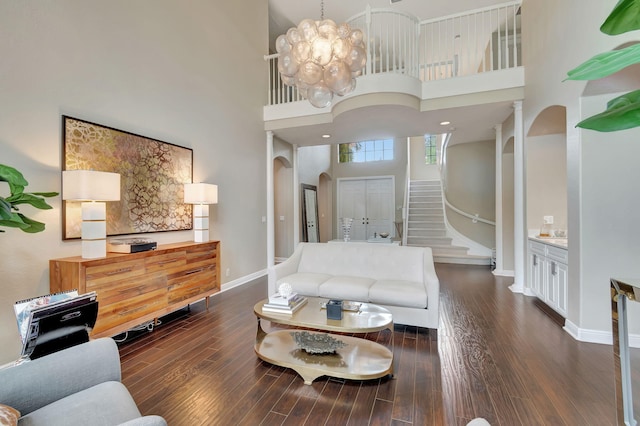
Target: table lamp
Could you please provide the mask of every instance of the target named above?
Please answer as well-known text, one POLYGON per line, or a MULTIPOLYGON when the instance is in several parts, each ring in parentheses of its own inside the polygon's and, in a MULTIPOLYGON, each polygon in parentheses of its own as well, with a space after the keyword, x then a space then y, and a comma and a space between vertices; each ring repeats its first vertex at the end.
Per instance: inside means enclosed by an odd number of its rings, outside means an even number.
POLYGON ((89 259, 106 257, 106 201, 120 201, 120 174, 107 172, 88 170, 67 170, 62 172, 62 199, 69 201, 81 201, 82 221, 81 235, 82 241, 82 257, 89 259))
POLYGON ((204 183, 188 183, 184 185, 184 202, 188 204, 193 204, 193 216, 194 242, 204 242, 209 241, 209 204, 217 204, 218 200, 218 189, 217 185, 204 183))

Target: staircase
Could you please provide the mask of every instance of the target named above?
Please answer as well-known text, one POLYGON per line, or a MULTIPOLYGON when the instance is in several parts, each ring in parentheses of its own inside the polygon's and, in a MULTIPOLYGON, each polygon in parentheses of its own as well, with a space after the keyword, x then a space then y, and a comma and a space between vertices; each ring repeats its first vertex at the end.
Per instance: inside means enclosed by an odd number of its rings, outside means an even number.
POLYGON ((467 247, 457 246, 452 245, 452 238, 447 236, 447 230, 444 218, 443 204, 440 181, 411 181, 409 189, 408 216, 406 246, 432 247, 434 262, 441 263, 452 263, 486 265, 490 265, 490 257, 469 255, 467 247))

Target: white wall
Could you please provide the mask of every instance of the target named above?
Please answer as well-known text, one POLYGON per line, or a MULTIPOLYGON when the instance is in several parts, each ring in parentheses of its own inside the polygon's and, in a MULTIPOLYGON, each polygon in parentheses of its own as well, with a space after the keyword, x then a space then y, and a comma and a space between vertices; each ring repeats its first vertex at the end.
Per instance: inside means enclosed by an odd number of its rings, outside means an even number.
MULTIPOLYGON (((482 218, 495 221, 495 140, 458 144, 448 146, 446 154, 447 161, 446 174, 446 185, 445 189, 448 201, 457 208, 472 215, 478 214, 482 218)), ((468 218, 457 213, 451 209, 447 208, 447 218, 450 224, 459 232, 487 248, 495 248, 495 227, 481 222, 474 223, 468 218)))
MULTIPOLYGON (((15 167, 24 173, 31 191, 60 191, 61 151, 61 115, 65 114, 194 149, 194 180, 216 183, 219 187, 219 203, 211 208, 211 238, 221 240, 222 283, 263 270, 266 266, 266 226, 260 219, 266 214, 265 159, 266 151, 262 117, 266 88, 264 55, 267 51, 267 3, 256 0, 226 2, 192 1, 187 5, 167 0, 107 1, 64 0, 52 1, 24 0, 18 2, 6 1, 0 2, 0 132, 1 162, 15 167)), ((25 212, 47 224, 46 232, 31 235, 12 229, 0 235, 0 292, 0 364, 14 360, 19 352, 19 339, 12 307, 13 301, 48 293, 48 259, 80 254, 80 242, 61 242, 60 197, 52 199, 53 210, 25 212)), ((192 240, 191 231, 152 234, 159 243, 192 240)))
MULTIPOLYGON (((640 156, 640 128, 628 130, 608 133, 601 133, 593 131, 581 131, 581 148, 582 190, 581 207, 582 215, 580 249, 583 271, 581 285, 582 311, 579 319, 581 328, 589 330, 608 330, 611 325, 609 282, 611 278, 640 278, 639 260, 640 256, 640 227, 637 222, 640 209, 640 168, 637 163, 640 156)), ((608 101, 617 95, 601 95, 582 99, 581 106, 584 118, 603 111, 608 101)), ((640 314, 629 318, 630 333, 640 334, 640 314)), ((639 303, 629 303, 631 311, 640 311, 639 303)))
POLYGON ((410 137, 410 168, 411 180, 440 180, 440 166, 436 164, 426 164, 425 161, 426 154, 425 149, 425 136, 410 137))
POLYGON ((527 209, 527 227, 533 235, 538 235, 543 223, 543 216, 554 216, 554 223, 550 229, 567 229, 567 192, 566 139, 564 134, 556 134, 526 138, 526 175, 527 209))
MULTIPOLYGON (((637 163, 636 146, 608 141, 620 139, 620 134, 603 134, 575 129, 575 125, 592 107, 591 102, 604 103, 604 99, 579 102, 586 82, 564 81, 567 72, 594 55, 612 49, 637 36, 637 32, 613 37, 601 33, 598 29, 615 5, 616 1, 578 0, 524 0, 522 11, 522 41, 523 61, 526 67, 525 101, 523 107, 525 135, 539 113, 548 106, 563 105, 567 107, 567 215, 569 242, 569 294, 568 321, 580 330, 593 335, 611 332, 610 306, 605 293, 609 285, 609 275, 618 276, 617 271, 639 275, 640 271, 633 271, 633 265, 637 264, 638 250, 635 215, 631 210, 612 211, 618 205, 627 206, 635 174, 621 175, 617 170, 626 170, 637 163), (595 176, 604 176, 605 180, 596 186, 606 188, 605 198, 597 198, 592 182, 595 176), (593 217, 595 209, 604 209, 600 216, 593 217), (609 166, 603 169, 604 159, 609 159, 609 166)), ((625 136, 638 140, 637 133, 628 132, 625 136)))

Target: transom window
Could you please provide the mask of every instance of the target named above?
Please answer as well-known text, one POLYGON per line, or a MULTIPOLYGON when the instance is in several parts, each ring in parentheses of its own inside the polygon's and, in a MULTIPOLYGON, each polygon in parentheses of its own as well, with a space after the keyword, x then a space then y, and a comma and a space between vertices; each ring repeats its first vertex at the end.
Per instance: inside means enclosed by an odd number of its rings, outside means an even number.
POLYGON ((432 164, 437 164, 437 135, 425 135, 425 164, 431 165, 432 164))
POLYGON ((365 162, 381 161, 394 160, 394 143, 393 139, 386 139, 382 140, 374 140, 343 144, 339 144, 339 163, 365 162))

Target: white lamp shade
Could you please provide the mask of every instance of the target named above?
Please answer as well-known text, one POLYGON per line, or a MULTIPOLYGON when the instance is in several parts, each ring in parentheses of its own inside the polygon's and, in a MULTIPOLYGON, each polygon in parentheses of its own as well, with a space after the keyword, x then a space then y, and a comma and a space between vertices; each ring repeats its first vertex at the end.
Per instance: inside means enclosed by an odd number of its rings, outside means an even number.
POLYGON ((116 173, 88 170, 69 170, 62 172, 62 197, 64 200, 83 201, 116 201, 120 200, 120 174, 116 173))
POLYGON ((204 183, 188 183, 184 185, 184 202, 190 204, 217 204, 218 200, 218 189, 217 185, 204 183))

